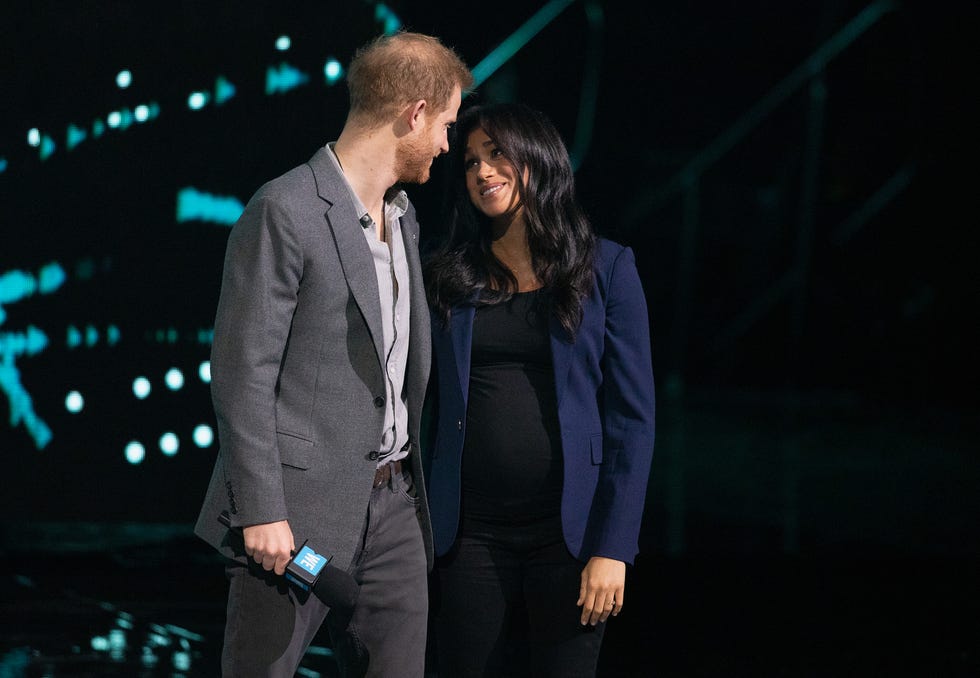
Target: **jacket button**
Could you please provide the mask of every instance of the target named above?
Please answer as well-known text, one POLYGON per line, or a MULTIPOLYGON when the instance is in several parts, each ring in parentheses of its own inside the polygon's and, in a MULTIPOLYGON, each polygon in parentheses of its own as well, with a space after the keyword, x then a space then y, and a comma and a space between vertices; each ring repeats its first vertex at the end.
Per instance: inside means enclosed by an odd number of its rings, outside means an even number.
POLYGON ((382 396, 377 396, 374 400, 374 405, 378 408, 380 408, 384 406, 385 402, 385 398, 382 396))
POLYGON ((378 459, 379 455, 379 451, 372 451, 367 455, 368 459, 373 461, 378 459))
POLYGON ((461 431, 462 429, 462 422, 463 421, 459 420, 457 422, 457 429, 461 431))

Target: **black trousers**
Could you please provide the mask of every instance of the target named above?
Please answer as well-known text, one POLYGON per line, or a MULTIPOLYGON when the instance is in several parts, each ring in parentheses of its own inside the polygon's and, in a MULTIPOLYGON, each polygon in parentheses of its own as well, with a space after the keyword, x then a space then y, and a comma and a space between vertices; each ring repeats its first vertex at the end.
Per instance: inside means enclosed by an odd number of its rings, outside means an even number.
POLYGON ((569 553, 561 532, 560 517, 521 525, 493 525, 465 520, 453 550, 437 560, 433 578, 434 644, 439 678, 463 678, 473 676, 552 676, 566 678, 595 676, 605 623, 583 626, 580 622, 581 607, 576 606, 583 564, 569 553))

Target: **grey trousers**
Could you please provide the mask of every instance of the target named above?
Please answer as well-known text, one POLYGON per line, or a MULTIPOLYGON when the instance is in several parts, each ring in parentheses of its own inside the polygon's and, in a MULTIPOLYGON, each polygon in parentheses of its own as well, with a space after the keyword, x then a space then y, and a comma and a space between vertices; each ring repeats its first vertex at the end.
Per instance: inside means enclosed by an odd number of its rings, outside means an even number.
POLYGON ((226 567, 229 589, 221 674, 226 678, 292 678, 319 628, 325 620, 342 677, 423 677, 424 671, 428 607, 426 559, 417 514, 418 498, 412 496, 410 474, 393 474, 390 483, 372 490, 361 547, 352 564, 351 573, 360 586, 360 595, 348 628, 337 629, 329 614, 329 608, 316 598, 286 583, 283 578, 236 561, 226 567))

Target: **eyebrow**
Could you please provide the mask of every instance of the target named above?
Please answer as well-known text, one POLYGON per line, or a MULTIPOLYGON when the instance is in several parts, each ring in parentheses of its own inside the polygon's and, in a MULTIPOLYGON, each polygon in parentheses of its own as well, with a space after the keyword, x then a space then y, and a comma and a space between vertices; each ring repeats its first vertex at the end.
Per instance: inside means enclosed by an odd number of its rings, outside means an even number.
MULTIPOLYGON (((496 145, 496 142, 492 139, 488 139, 488 140, 483 142, 480 147, 485 147, 493 145, 496 145)), ((470 146, 468 144, 465 149, 468 153, 472 150, 470 146)))

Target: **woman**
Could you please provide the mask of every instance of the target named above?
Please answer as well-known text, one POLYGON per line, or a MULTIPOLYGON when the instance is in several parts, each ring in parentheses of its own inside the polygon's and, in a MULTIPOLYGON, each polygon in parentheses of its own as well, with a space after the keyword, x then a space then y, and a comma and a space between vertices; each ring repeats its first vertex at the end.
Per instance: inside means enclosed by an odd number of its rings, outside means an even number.
POLYGON ((554 125, 543 114, 518 104, 492 104, 469 109, 458 119, 447 239, 425 266, 433 328, 435 439, 425 464, 437 559, 434 581, 435 642, 440 676, 532 674, 566 676, 594 676, 605 622, 623 609, 626 565, 635 557, 654 440, 654 394, 647 309, 632 250, 597 237, 578 203, 568 153, 554 125))

